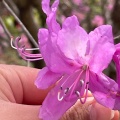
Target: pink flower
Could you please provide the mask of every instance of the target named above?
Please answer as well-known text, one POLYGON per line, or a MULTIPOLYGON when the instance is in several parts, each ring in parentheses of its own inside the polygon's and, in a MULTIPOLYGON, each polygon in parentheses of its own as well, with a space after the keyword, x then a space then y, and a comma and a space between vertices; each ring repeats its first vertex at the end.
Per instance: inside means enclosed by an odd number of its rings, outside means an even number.
POLYGON ((68 109, 80 98, 81 103, 85 103, 87 96, 88 89, 90 90, 97 101, 101 104, 112 109, 116 109, 120 110, 120 106, 119 101, 120 97, 118 85, 116 82, 105 75, 101 72, 108 66, 112 59, 116 49, 113 42, 112 27, 109 25, 103 25, 98 27, 93 31, 88 34, 83 28, 79 26, 79 23, 77 17, 73 15, 73 16, 66 18, 61 27, 56 20, 56 14, 59 3, 59 0, 55 0, 50 8, 50 0, 42 0, 42 10, 46 13, 47 17, 46 21, 48 29, 43 28, 39 30, 38 35, 39 42, 39 46, 42 56, 40 54, 34 55, 26 53, 23 47, 19 48, 18 44, 19 38, 16 39, 16 46, 19 52, 23 58, 28 59, 29 56, 31 61, 35 56, 36 60, 41 59, 40 57, 43 57, 46 65, 39 73, 35 83, 36 86, 41 89, 45 89, 52 85, 56 83, 56 86, 49 92, 42 105, 40 112, 39 117, 44 120, 58 120, 65 112, 68 109), (81 98, 85 95, 84 99, 81 98))
POLYGON ((82 0, 73 0, 73 2, 77 5, 82 4, 82 0))
POLYGON ((98 26, 105 24, 104 23, 104 18, 102 16, 98 15, 97 15, 93 18, 92 23, 93 25, 98 26))
POLYGON ((88 88, 93 94, 96 100, 101 104, 107 107, 114 109, 120 109, 120 105, 117 106, 114 98, 118 89, 118 85, 111 79, 103 74, 102 72, 108 65, 111 61, 115 50, 112 33, 112 27, 109 25, 103 25, 99 27, 92 31, 88 35, 83 28, 79 26, 79 23, 76 16, 73 16, 66 18, 62 25, 62 27, 57 23, 56 18, 56 13, 59 2, 59 0, 55 0, 55 1, 50 8, 50 0, 42 0, 42 7, 47 16, 47 23, 48 29, 40 29, 38 34, 40 50, 45 61, 46 65, 40 72, 35 83, 36 86, 41 89, 45 89, 57 82, 57 84, 48 94, 42 105, 40 112, 40 117, 45 120, 58 120, 66 110, 72 106, 79 98, 83 104, 85 103, 87 96, 88 88), (85 93, 84 101, 81 99, 85 93))

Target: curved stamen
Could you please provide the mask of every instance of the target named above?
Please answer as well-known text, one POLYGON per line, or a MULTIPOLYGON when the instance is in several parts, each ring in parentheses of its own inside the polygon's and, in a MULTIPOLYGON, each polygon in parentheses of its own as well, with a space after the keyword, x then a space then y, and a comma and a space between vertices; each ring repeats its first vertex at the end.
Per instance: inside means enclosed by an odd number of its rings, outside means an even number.
POLYGON ((70 88, 66 88, 64 91, 64 93, 62 97, 60 97, 60 95, 63 89, 62 90, 62 86, 61 89, 58 93, 58 100, 61 101, 62 101, 67 93, 68 93, 69 89, 70 88))
POLYGON ((84 80, 81 79, 80 82, 80 83, 81 88, 84 84, 84 80))
POLYGON ((27 50, 23 48, 21 51, 23 53, 21 54, 27 57, 32 57, 30 58, 34 57, 32 58, 37 57, 41 57, 42 59, 42 55, 40 54, 31 54, 25 51, 27 50))
POLYGON ((32 59, 30 58, 26 58, 22 56, 21 56, 24 60, 29 61, 35 61, 43 59, 41 58, 36 58, 32 59))
POLYGON ((58 92, 58 100, 61 101, 63 100, 64 96, 60 97, 60 93, 62 92, 58 92))
MULTIPOLYGON (((11 45, 15 50, 16 48, 22 58, 25 60, 30 61, 40 60, 43 59, 41 54, 31 54, 26 52, 26 50, 31 50, 33 49, 26 49, 25 46, 19 46, 18 44, 21 39, 20 37, 17 37, 15 41, 15 47, 14 47, 12 41, 11 43, 11 45)), ((38 50, 36 49, 38 48, 35 49, 34 47, 33 50, 38 50)), ((12 38, 11 38, 11 41, 14 39, 12 38)))
POLYGON ((67 94, 69 90, 69 88, 67 88, 64 90, 64 94, 67 94))
POLYGON ((84 79, 84 84, 81 90, 80 95, 83 96, 84 94, 84 92, 86 88, 86 83, 90 82, 89 81, 89 69, 87 67, 86 71, 85 80, 84 79))
MULTIPOLYGON (((64 85, 67 84, 68 79, 72 76, 72 74, 70 75, 65 75, 64 78, 67 78, 65 80, 61 85, 62 89, 64 85)), ((79 71, 75 71, 74 74, 78 72, 79 71)), ((61 78, 61 80, 62 80, 62 79, 61 78)))
POLYGON ((63 100, 68 92, 69 92, 69 97, 67 98, 69 101, 74 91, 76 92, 74 93, 78 96, 76 97, 79 97, 81 101, 81 103, 85 103, 87 96, 88 90, 89 76, 89 72, 88 67, 84 67, 86 68, 76 72, 79 72, 76 74, 78 74, 75 79, 73 83, 70 84, 72 85, 68 85, 70 86, 64 89, 63 87, 66 86, 67 82, 68 81, 71 76, 72 78, 72 75, 67 76, 64 78, 67 78, 63 80, 65 80, 60 87, 60 91, 58 93, 58 99, 59 101, 63 100), (80 79, 82 74, 83 74, 84 71, 86 71, 86 75, 85 80, 81 79, 80 79), (81 97, 84 95, 81 95, 81 90, 84 91, 82 93, 85 93, 85 98, 83 102, 81 99, 81 97), (80 86, 79 84, 80 90, 79 91, 75 91, 77 85, 78 83, 79 82, 80 82, 80 86), (86 93, 85 91, 86 88, 86 93), (60 95, 63 94, 62 96, 60 95))
POLYGON ((17 50, 17 49, 13 44, 13 39, 14 41, 13 36, 11 36, 10 44, 12 48, 17 50))
POLYGON ((80 100, 83 105, 86 101, 88 93, 88 84, 85 86, 87 86, 84 99, 83 101, 80 95, 80 100))
POLYGON ((77 84, 80 79, 81 76, 84 70, 82 70, 78 76, 75 81, 71 86, 72 88, 69 98, 70 100, 70 98, 73 93, 73 91, 74 91, 77 84))
POLYGON ((80 94, 80 100, 83 105, 86 101, 88 93, 89 81, 89 70, 86 70, 86 76, 84 85, 82 91, 81 89, 82 92, 80 94), (85 96, 83 101, 82 98, 82 97, 85 92, 85 96))
MULTIPOLYGON (((11 38, 10 43, 12 48, 17 50, 18 48, 16 46, 15 47, 13 42, 14 40, 13 36, 12 35, 11 38)), ((30 51, 39 50, 39 48, 25 48, 26 51, 30 51)))
POLYGON ((75 91, 75 94, 78 96, 76 97, 80 97, 80 92, 79 91, 75 91))

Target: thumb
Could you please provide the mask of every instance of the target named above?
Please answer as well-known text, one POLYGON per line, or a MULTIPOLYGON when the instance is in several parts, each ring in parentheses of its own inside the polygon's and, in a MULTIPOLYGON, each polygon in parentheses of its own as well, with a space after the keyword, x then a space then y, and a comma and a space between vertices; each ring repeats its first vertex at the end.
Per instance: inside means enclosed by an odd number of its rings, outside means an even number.
POLYGON ((95 102, 89 106, 89 108, 90 120, 119 120, 119 112, 117 111, 112 110, 103 106, 96 102, 95 102))
POLYGON ((96 102, 93 97, 88 97, 86 102, 85 104, 81 104, 80 100, 79 100, 65 113, 61 119, 62 120, 119 120, 119 115, 118 111, 116 111, 110 110, 110 109, 103 106, 96 102))

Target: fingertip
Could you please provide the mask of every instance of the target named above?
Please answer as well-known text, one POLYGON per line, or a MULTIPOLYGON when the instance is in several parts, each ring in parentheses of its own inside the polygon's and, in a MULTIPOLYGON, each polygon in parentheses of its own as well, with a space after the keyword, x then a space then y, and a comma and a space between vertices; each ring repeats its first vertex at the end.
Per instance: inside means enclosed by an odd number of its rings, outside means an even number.
POLYGON ((119 120, 120 119, 119 112, 120 111, 116 110, 114 112, 114 117, 110 120, 119 120))
POLYGON ((96 102, 92 104, 89 110, 90 110, 90 120, 110 120, 111 118, 111 109, 105 107, 96 102))

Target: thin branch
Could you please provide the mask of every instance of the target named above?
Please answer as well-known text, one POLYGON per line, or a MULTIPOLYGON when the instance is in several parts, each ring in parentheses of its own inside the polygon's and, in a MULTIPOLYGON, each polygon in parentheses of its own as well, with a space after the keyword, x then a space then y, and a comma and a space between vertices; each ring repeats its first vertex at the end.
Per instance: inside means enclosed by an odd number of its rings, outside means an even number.
POLYGON ((120 38, 120 35, 119 35, 115 37, 114 36, 114 40, 120 38))
POLYGON ((8 2, 9 7, 11 7, 14 12, 18 17, 19 14, 19 10, 16 5, 13 1, 14 0, 6 0, 7 4, 8 2))
POLYGON ((12 35, 11 34, 4 23, 4 20, 3 22, 1 15, 0 17, 0 21, 1 25, 3 28, 8 38, 9 39, 10 39, 12 35))
POLYGON ((21 21, 16 15, 14 12, 5 1, 6 0, 2 0, 3 3, 9 12, 13 15, 16 20, 22 27, 25 32, 28 36, 31 41, 35 46, 36 47, 38 48, 38 44, 37 43, 27 29, 21 21))

